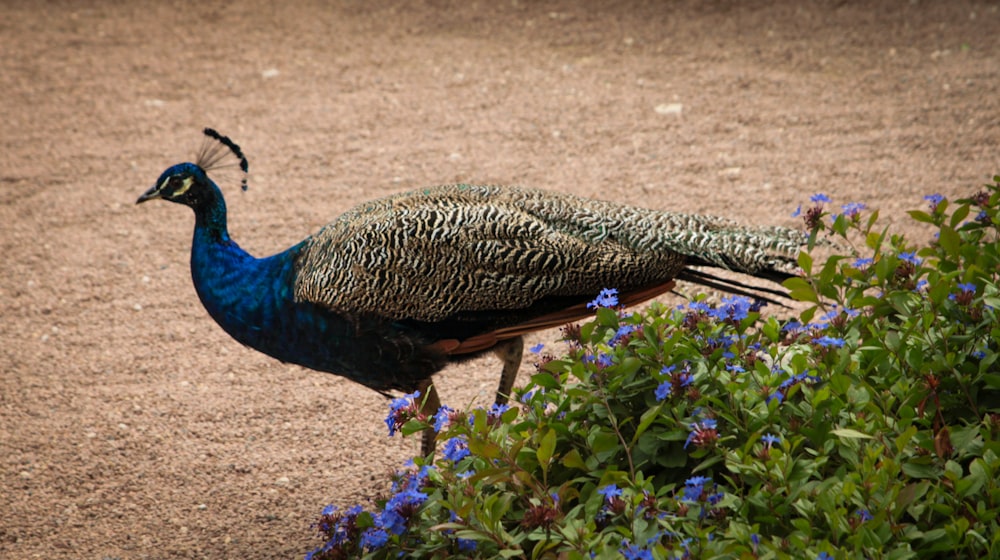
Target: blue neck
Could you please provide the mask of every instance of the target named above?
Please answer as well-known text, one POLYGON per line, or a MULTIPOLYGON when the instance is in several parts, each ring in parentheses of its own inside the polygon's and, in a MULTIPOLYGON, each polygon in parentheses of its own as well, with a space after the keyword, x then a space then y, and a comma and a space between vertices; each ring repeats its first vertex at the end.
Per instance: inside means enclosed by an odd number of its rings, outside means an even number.
POLYGON ((390 388, 413 390, 418 382, 444 366, 445 356, 439 352, 425 349, 433 340, 423 338, 411 328, 375 317, 354 317, 341 315, 311 302, 296 301, 294 293, 297 259, 307 242, 302 242, 276 255, 262 259, 254 258, 231 240, 226 229, 226 209, 221 193, 212 182, 190 205, 195 210, 196 218, 191 258, 191 270, 195 287, 202 304, 217 323, 237 341, 280 360, 343 376, 381 391, 390 388))
POLYGON ((209 313, 224 330, 240 342, 274 355, 266 336, 282 321, 280 315, 293 304, 294 264, 299 245, 268 258, 260 259, 254 258, 230 239, 226 225, 226 206, 221 194, 215 187, 214 196, 210 196, 195 210, 196 218, 191 257, 192 278, 200 300, 209 313))

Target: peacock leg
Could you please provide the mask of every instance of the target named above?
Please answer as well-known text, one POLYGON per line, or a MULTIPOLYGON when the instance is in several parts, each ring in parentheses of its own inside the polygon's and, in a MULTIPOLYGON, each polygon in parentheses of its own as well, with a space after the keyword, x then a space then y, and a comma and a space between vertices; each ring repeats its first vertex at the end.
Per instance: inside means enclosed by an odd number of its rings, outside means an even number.
POLYGON ((495 402, 498 404, 506 404, 509 398, 521 364, 523 355, 523 337, 519 336, 501 342, 494 347, 493 351, 503 362, 503 366, 495 402))
MULTIPOLYGON (((418 389, 423 398, 420 411, 422 415, 428 418, 428 421, 432 421, 433 416, 437 413, 441 406, 439 396, 430 378, 420 382, 418 389)), ((435 450, 436 434, 433 428, 427 428, 422 435, 421 452, 423 456, 433 455, 435 450)))

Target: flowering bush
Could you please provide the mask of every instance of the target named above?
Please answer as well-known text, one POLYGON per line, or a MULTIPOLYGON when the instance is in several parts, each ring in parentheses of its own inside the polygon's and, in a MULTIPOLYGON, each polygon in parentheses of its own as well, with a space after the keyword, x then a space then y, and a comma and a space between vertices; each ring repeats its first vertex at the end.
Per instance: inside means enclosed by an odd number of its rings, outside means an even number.
POLYGON ((676 309, 654 303, 641 313, 625 314, 614 290, 605 290, 594 300, 595 320, 563 330, 568 346, 559 356, 534 347, 538 371, 515 396, 516 405, 470 410, 443 408, 433 417, 422 417, 417 393, 393 401, 387 425, 407 436, 433 426, 441 444, 436 461, 419 457, 394 480, 390 496, 376 500, 374 511, 326 509, 316 525, 325 542, 307 558, 479 557, 484 558, 960 558, 1000 557, 1000 367, 997 363, 1000 256, 997 225, 1000 179, 971 198, 953 201, 936 194, 910 216, 937 229, 934 240, 924 245, 876 228, 878 213, 853 202, 831 212, 831 197, 816 194, 802 215, 815 240, 828 239, 843 252, 815 265, 812 248, 798 257, 804 275, 784 283, 794 299, 812 304, 793 321, 761 316, 759 303, 732 296, 712 306, 703 295, 676 309))

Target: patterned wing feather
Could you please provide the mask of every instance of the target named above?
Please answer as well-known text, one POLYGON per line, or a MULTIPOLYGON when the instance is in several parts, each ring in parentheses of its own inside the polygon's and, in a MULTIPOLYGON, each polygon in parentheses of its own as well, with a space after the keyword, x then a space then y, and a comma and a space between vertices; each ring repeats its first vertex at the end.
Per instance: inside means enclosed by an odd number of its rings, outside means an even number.
POLYGON ((544 297, 592 295, 610 285, 624 292, 666 282, 676 277, 687 263, 716 266, 752 274, 794 265, 789 256, 803 243, 802 234, 783 228, 753 229, 725 219, 650 210, 545 191, 512 187, 453 185, 410 192, 366 203, 349 211, 306 241, 297 260, 296 299, 316 303, 349 315, 373 314, 394 319, 437 321, 468 311, 525 309, 544 297))

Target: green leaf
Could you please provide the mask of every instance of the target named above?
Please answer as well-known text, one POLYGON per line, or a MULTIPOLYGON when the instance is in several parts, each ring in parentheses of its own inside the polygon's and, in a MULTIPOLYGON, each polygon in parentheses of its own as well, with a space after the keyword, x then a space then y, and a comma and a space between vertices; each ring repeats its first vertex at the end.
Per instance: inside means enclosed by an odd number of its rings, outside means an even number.
POLYGON ((477 438, 473 438, 468 441, 469 450, 472 454, 489 459, 495 459, 501 456, 502 450, 499 445, 491 441, 477 438))
POLYGON ((1000 375, 994 374, 984 374, 982 377, 984 384, 995 389, 1000 389, 1000 375))
POLYGON ((819 303, 818 295, 812 285, 804 279, 799 277, 794 277, 786 280, 781 284, 789 291, 789 296, 793 299, 805 302, 819 303))
POLYGON ((928 213, 924 211, 918 210, 911 210, 907 212, 912 218, 920 222, 934 224, 936 219, 928 213))
POLYGON ((598 323, 603 326, 615 328, 619 327, 619 318, 617 310, 610 308, 601 307, 596 310, 596 315, 598 323))
POLYGON ((659 416, 663 407, 662 403, 645 411, 642 415, 640 421, 632 438, 633 445, 648 428, 659 416))
POLYGON ((956 259, 960 256, 961 239, 958 233, 953 228, 943 224, 940 229, 938 241, 940 245, 951 258, 956 259))
POLYGON ((561 385, 558 379, 550 373, 544 372, 531 376, 531 382, 540 387, 546 389, 559 389, 561 385))
POLYGON ((428 426, 424 423, 414 419, 408 421, 401 426, 399 430, 403 436, 409 436, 415 433, 422 431, 428 426))
POLYGON ((917 430, 916 426, 910 425, 907 429, 902 432, 895 440, 896 449, 897 453, 901 453, 909 444, 913 437, 917 434, 917 430))
POLYGON ((552 458, 557 440, 556 430, 549 428, 543 436, 540 444, 536 452, 537 458, 544 472, 547 471, 548 465, 552 458))
POLYGON ((848 428, 838 428, 830 431, 830 433, 842 438, 849 439, 872 439, 872 436, 868 435, 856 430, 848 428))
POLYGON ((565 467, 573 469, 586 470, 586 464, 582 458, 582 457, 577 449, 573 449, 568 452, 563 454, 560 463, 565 467))
POLYGON ((970 208, 968 204, 965 204, 958 207, 954 212, 951 217, 950 226, 957 229, 970 213, 970 208))
POLYGON ((799 266, 804 272, 806 275, 810 275, 811 273, 813 261, 812 256, 808 252, 804 251, 800 251, 797 261, 799 266))
POLYGON ((612 433, 598 430, 594 430, 588 439, 593 453, 602 461, 617 453, 619 444, 618 437, 612 433))
POLYGON ((940 477, 940 469, 931 463, 929 458, 923 458, 903 463, 901 467, 903 472, 909 477, 919 479, 936 479, 940 477))

